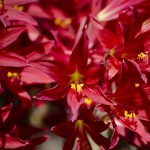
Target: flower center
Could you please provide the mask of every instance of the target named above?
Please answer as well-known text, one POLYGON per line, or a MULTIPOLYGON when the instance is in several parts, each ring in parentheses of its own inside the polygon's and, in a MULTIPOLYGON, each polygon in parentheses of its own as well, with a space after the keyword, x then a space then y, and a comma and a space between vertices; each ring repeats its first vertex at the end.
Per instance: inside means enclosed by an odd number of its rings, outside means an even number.
POLYGON ((77 91, 77 92, 81 92, 82 90, 82 88, 84 85, 82 82, 83 75, 81 74, 77 71, 77 70, 73 72, 70 76, 70 80, 71 84, 70 83, 71 88, 77 91))
POLYGON ((81 74, 80 73, 78 70, 74 71, 70 76, 71 80, 70 78, 70 82, 73 82, 78 83, 82 82, 83 75, 81 74))

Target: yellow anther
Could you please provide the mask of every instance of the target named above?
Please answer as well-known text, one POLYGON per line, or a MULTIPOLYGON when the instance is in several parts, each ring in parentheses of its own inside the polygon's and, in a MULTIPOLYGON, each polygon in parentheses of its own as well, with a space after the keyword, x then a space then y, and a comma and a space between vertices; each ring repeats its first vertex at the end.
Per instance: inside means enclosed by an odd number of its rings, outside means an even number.
POLYGON ((54 24, 59 26, 63 28, 65 28, 69 25, 70 25, 72 21, 71 18, 66 18, 68 19, 62 20, 61 18, 57 18, 54 20, 54 24))
POLYGON ((18 77, 18 73, 14 72, 15 73, 9 72, 7 74, 8 79, 9 78, 17 78, 18 77))
POLYGON ((135 87, 139 87, 141 85, 138 83, 134 83, 134 85, 135 87))
POLYGON ((54 23, 56 25, 60 25, 62 21, 62 19, 60 18, 55 18, 54 23))
POLYGON ((82 86, 83 88, 84 84, 70 84, 72 89, 76 90, 77 92, 81 92, 82 90, 82 86))
POLYGON ((63 28, 65 28, 70 25, 72 21, 71 18, 69 18, 65 19, 65 20, 61 22, 60 26, 63 28))
POLYGON ((18 77, 18 72, 17 74, 16 72, 12 74, 13 79, 14 78, 18 77))
POLYGON ((87 99, 86 97, 84 102, 88 105, 91 105, 92 104, 92 100, 91 99, 87 97, 87 99))
POLYGON ((8 72, 7 75, 7 77, 10 77, 8 78, 12 77, 12 72, 8 72))
POLYGON ((126 109, 126 111, 124 111, 124 114, 125 118, 131 118, 131 119, 136 117, 136 114, 133 112, 129 113, 126 109))
POLYGON ((14 5, 13 8, 19 11, 23 11, 24 10, 24 6, 20 6, 14 5))
POLYGON ((144 59, 147 55, 144 53, 142 52, 138 54, 137 58, 140 59, 144 59))

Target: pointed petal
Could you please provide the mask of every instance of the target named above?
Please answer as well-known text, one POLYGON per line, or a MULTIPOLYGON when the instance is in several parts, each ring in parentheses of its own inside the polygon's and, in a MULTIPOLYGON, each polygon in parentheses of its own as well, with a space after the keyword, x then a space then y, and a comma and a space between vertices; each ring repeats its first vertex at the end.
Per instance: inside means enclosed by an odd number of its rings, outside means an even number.
MULTIPOLYGON (((24 141, 21 140, 10 136, 9 134, 5 134, 5 148, 7 149, 11 149, 20 148, 25 146, 29 143, 28 142, 24 141)), ((1 139, 0 141, 0 148, 2 146, 1 139)))
POLYGON ((0 33, 0 49, 2 49, 7 46, 14 42, 20 35, 22 32, 26 30, 26 27, 24 26, 20 27, 10 28, 7 28, 7 30, 2 30, 0 33))
POLYGON ((66 138, 72 133, 73 127, 73 123, 71 122, 67 122, 60 124, 51 128, 51 131, 57 134, 58 135, 63 137, 66 138))
POLYGON ((15 67, 20 67, 27 66, 28 65, 27 60, 26 60, 22 57, 18 55, 12 53, 0 52, 0 66, 15 67))
POLYGON ((79 108, 81 104, 81 101, 80 103, 78 99, 77 101, 77 94, 79 93, 75 93, 77 92, 73 89, 70 89, 68 93, 67 98, 68 103, 71 108, 72 114, 72 118, 71 119, 73 122, 76 118, 77 120, 78 112, 79 108))
POLYGON ((7 11, 5 15, 8 16, 9 21, 10 20, 17 20, 25 22, 26 24, 37 25, 36 19, 35 21, 30 15, 29 15, 25 13, 20 11, 16 11, 15 9, 11 9, 7 10, 7 11))
POLYGON ((119 142, 119 138, 117 129, 115 127, 111 140, 110 149, 114 148, 118 143, 119 142))
POLYGON ((88 40, 87 38, 85 26, 86 22, 86 18, 84 18, 84 19, 81 23, 79 30, 76 37, 75 42, 73 47, 71 56, 70 57, 70 62, 69 64, 70 66, 73 70, 83 68, 87 65, 88 49, 88 40))
POLYGON ((95 102, 99 104, 112 105, 112 104, 109 100, 104 94, 99 86, 92 87, 84 86, 83 89, 83 91, 87 97, 88 97, 95 102))
POLYGON ((20 0, 22 1, 18 0, 4 0, 6 1, 5 4, 10 5, 22 5, 34 2, 37 2, 37 0, 20 0))
POLYGON ((93 127, 92 129, 86 126, 86 129, 89 134, 94 141, 100 146, 101 144, 104 148, 108 149, 109 147, 109 143, 110 145, 109 139, 106 138, 100 134, 96 131, 94 131, 93 127))
POLYGON ((1 108, 2 114, 2 122, 5 122, 8 117, 10 113, 11 107, 12 109, 12 104, 9 105, 1 108))
POLYGON ((48 100, 49 101, 58 100, 66 96, 67 90, 68 92, 68 87, 65 86, 67 85, 62 84, 58 84, 54 87, 49 89, 47 89, 43 91, 42 91, 35 96, 33 97, 40 100, 48 100))
POLYGON ((31 84, 35 84, 50 83, 55 81, 49 76, 43 72, 33 67, 27 67, 25 68, 24 68, 20 75, 21 77, 21 82, 22 80, 23 84, 28 84, 26 85, 31 84))
POLYGON ((116 36, 109 30, 100 24, 97 20, 92 17, 91 18, 91 22, 94 33, 96 35, 97 39, 102 46, 103 48, 110 49, 114 48, 118 46, 118 42, 116 36))

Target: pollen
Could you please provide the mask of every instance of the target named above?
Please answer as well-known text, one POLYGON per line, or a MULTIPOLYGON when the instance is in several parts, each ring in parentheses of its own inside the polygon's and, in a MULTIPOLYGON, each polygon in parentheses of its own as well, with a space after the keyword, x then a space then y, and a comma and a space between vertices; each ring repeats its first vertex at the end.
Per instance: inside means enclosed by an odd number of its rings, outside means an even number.
POLYGON ((59 26, 63 28, 65 28, 69 26, 72 22, 72 19, 71 18, 67 18, 64 20, 60 19, 62 18, 57 18, 54 20, 54 24, 59 26))
POLYGON ((141 85, 138 83, 134 83, 134 85, 135 87, 139 87, 141 85))
POLYGON ((71 24, 72 23, 72 19, 70 18, 65 19, 61 24, 61 27, 64 28, 65 28, 71 24))
POLYGON ((76 90, 77 92, 81 92, 82 90, 82 86, 83 88, 84 84, 70 84, 72 89, 76 90))
POLYGON ((62 21, 62 19, 60 18, 56 18, 54 21, 55 26, 56 25, 60 25, 62 21))
POLYGON ((7 75, 8 78, 17 78, 18 77, 18 73, 14 72, 8 72, 7 75))
POLYGON ((133 112, 130 113, 126 110, 125 109, 124 114, 125 118, 131 118, 131 119, 136 117, 136 114, 133 112))
POLYGON ((23 11, 24 10, 24 6, 22 6, 14 5, 13 8, 19 11, 23 11))
POLYGON ((91 99, 87 97, 87 99, 86 97, 84 102, 86 103, 84 104, 91 105, 92 104, 92 100, 91 99))
POLYGON ((139 59, 144 59, 147 55, 143 52, 142 52, 138 54, 137 57, 139 59))

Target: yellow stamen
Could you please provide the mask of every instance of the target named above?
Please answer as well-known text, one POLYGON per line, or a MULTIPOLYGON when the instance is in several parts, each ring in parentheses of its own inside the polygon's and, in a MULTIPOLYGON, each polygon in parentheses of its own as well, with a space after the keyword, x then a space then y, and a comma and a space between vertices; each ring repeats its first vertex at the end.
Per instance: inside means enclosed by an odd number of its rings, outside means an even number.
POLYGON ((12 77, 12 72, 8 72, 7 75, 7 77, 10 77, 8 78, 12 77))
POLYGON ((130 113, 126 110, 125 109, 124 114, 125 118, 131 118, 131 119, 136 117, 136 114, 133 112, 130 113))
POLYGON ((7 75, 8 78, 17 78, 18 77, 18 73, 14 72, 15 73, 11 72, 8 72, 7 75))
POLYGON ((61 22, 60 26, 63 28, 65 28, 70 25, 72 21, 71 18, 69 18, 65 19, 65 20, 61 22))
POLYGON ((139 87, 141 85, 138 83, 134 83, 134 85, 135 87, 139 87))
POLYGON ((18 72, 17 74, 16 72, 12 74, 13 79, 14 78, 17 78, 18 76, 18 72))
POLYGON ((138 54, 137 57, 139 59, 144 59, 147 55, 143 52, 142 52, 138 54))
POLYGON ((72 22, 71 18, 66 18, 68 19, 62 20, 61 18, 57 18, 54 20, 54 24, 59 26, 63 28, 65 28, 71 24, 72 22))
POLYGON ((85 97, 85 102, 87 105, 91 105, 92 104, 92 100, 91 99, 87 97, 86 99, 85 97))
POLYGON ((83 88, 84 84, 70 84, 72 89, 76 90, 77 92, 81 92, 82 90, 82 86, 83 88))
POLYGON ((55 18, 54 23, 56 25, 60 25, 62 21, 62 19, 60 18, 55 18))
POLYGON ((19 11, 23 11, 24 10, 24 6, 20 6, 14 5, 13 8, 19 11))

